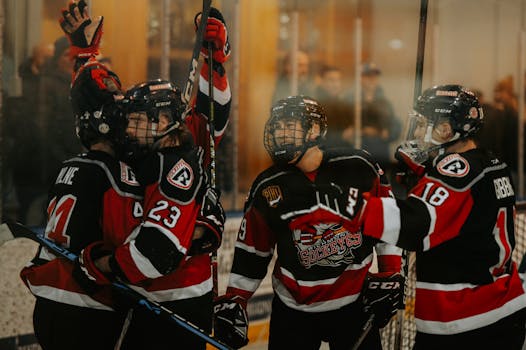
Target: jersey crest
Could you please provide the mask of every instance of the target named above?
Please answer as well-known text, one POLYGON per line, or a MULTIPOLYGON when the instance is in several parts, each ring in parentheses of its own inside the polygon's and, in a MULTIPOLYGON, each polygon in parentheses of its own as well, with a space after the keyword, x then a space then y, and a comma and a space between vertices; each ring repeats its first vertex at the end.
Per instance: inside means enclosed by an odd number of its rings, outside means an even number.
POLYGON ((121 181, 126 184, 133 186, 138 186, 140 185, 136 177, 136 176, 131 167, 126 164, 122 162, 120 162, 120 167, 121 181))
POLYGON ((437 164, 437 169, 440 174, 451 177, 462 177, 466 176, 469 172, 470 168, 468 161, 464 158, 458 154, 452 154, 447 156, 443 159, 437 164))
POLYGON ((269 207, 276 208, 279 202, 283 200, 283 197, 282 192, 280 187, 276 185, 272 185, 262 190, 262 194, 266 199, 269 206, 269 207))
POLYGON ((193 171, 191 167, 187 162, 182 159, 180 159, 172 168, 167 175, 167 181, 174 186, 178 188, 186 190, 190 188, 194 181, 194 176, 193 171))
POLYGON ((323 223, 314 226, 316 232, 306 232, 299 230, 293 230, 294 243, 296 247, 299 260, 304 267, 309 268, 314 265, 325 266, 334 266, 347 265, 353 262, 355 256, 352 251, 362 245, 362 236, 360 232, 352 233, 343 228, 340 224, 329 224, 323 223))

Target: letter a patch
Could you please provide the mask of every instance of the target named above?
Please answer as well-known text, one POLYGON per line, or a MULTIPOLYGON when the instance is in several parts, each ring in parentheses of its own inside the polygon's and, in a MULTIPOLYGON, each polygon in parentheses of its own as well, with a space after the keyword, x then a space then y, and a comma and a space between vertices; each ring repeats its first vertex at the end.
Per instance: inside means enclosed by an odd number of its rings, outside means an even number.
POLYGON ((180 188, 185 190, 190 188, 194 180, 192 168, 182 159, 178 161, 168 173, 167 178, 168 182, 176 187, 180 188))

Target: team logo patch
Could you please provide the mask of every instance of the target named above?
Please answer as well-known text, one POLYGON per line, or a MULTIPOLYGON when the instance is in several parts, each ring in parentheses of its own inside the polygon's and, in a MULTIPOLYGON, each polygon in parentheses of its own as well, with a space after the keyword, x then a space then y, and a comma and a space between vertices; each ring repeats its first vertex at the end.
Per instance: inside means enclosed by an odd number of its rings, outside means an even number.
POLYGON ((466 159, 465 159, 458 154, 453 154, 448 156, 443 159, 438 163, 437 168, 438 172, 444 175, 454 177, 463 177, 468 174, 470 169, 469 164, 466 159))
POLYGON ((177 162, 167 174, 167 178, 168 182, 176 187, 180 188, 185 190, 190 188, 194 180, 194 176, 192 168, 182 159, 177 162))
POLYGON ((279 186, 275 185, 272 185, 262 190, 262 195, 265 197, 267 201, 269 206, 273 208, 277 207, 278 204, 283 198, 282 192, 279 186))
POLYGON ((334 266, 347 265, 353 263, 355 258, 352 250, 362 246, 362 237, 361 232, 352 233, 343 228, 340 224, 323 223, 314 226, 313 232, 307 232, 299 230, 293 230, 294 243, 296 247, 299 260, 304 267, 309 268, 314 265, 323 266, 334 266))
POLYGON ((136 176, 131 167, 126 164, 122 162, 120 162, 120 170, 121 180, 122 182, 132 186, 138 186, 140 185, 136 177, 136 176))

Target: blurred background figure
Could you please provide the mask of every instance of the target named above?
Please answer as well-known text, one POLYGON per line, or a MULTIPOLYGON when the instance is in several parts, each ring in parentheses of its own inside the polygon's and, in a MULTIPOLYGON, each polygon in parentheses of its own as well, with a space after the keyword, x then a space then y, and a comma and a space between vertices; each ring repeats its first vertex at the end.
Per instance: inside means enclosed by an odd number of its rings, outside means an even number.
MULTIPOLYGON (((307 53, 301 50, 297 52, 297 56, 298 86, 298 92, 293 94, 310 96, 314 93, 314 82, 312 78, 310 63, 310 59, 307 53)), ((281 70, 278 77, 274 91, 272 102, 285 98, 288 96, 293 95, 291 90, 292 84, 292 63, 290 55, 288 54, 283 58, 283 62, 280 64, 281 70)))
POLYGON ((17 203, 16 210, 10 214, 11 218, 26 223, 27 219, 27 212, 34 199, 47 192, 39 172, 43 160, 42 155, 43 146, 41 133, 38 122, 38 106, 41 80, 54 52, 54 46, 50 44, 39 44, 33 48, 32 55, 25 59, 18 67, 18 72, 22 82, 22 96, 11 96, 6 101, 6 124, 10 132, 6 139, 7 156, 5 161, 11 170, 8 177, 4 179, 4 184, 10 189, 8 198, 10 203, 17 203))
MULTIPOLYGON (((378 161, 384 170, 390 170, 393 159, 391 149, 391 145, 399 138, 401 131, 401 123, 396 116, 391 102, 388 100, 380 83, 380 79, 381 71, 375 63, 369 62, 363 64, 361 75, 361 84, 362 132, 362 148, 371 153, 378 161)), ((353 133, 353 129, 349 129, 344 132, 344 138, 352 142, 353 133)), ((354 106, 354 94, 351 94, 350 99, 354 106)))
POLYGON ((319 74, 320 82, 313 97, 317 98, 326 113, 328 121, 328 126, 325 144, 329 146, 351 146, 348 142, 343 139, 342 132, 347 128, 352 125, 354 118, 353 108, 348 99, 346 99, 342 73, 340 69, 334 66, 326 65, 321 68, 319 74))

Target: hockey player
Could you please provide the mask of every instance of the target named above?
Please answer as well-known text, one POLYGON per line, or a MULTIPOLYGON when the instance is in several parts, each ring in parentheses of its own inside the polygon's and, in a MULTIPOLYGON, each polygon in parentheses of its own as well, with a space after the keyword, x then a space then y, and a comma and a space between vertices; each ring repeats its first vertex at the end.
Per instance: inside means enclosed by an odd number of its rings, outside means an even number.
POLYGON ((511 256, 515 244, 514 229, 515 193, 508 166, 486 150, 478 148, 473 138, 482 125, 483 113, 475 94, 458 85, 440 85, 426 90, 416 101, 414 113, 410 118, 407 140, 398 150, 398 157, 420 178, 406 200, 379 198, 369 198, 364 207, 362 217, 364 234, 416 252, 417 273, 415 315, 417 330, 415 349, 463 349, 467 348, 492 349, 522 349, 525 335, 525 317, 526 297, 523 285, 511 256))
MULTIPOLYGON (((128 159, 137 171, 139 182, 145 187, 143 224, 131 235, 126 243, 112 252, 102 250, 100 243, 95 243, 88 254, 82 254, 84 270, 96 284, 106 285, 115 276, 134 285, 143 294, 159 302, 202 329, 210 331, 212 318, 212 282, 209 253, 219 247, 225 218, 215 190, 208 187, 206 168, 210 162, 210 149, 206 115, 209 107, 207 78, 210 62, 214 69, 213 75, 215 94, 215 144, 219 142, 227 125, 231 98, 228 82, 223 65, 230 53, 226 28, 222 14, 212 7, 205 31, 204 40, 213 42, 216 49, 212 58, 208 57, 208 50, 202 49, 206 59, 202 67, 197 98, 189 110, 185 111, 181 101, 180 90, 167 81, 155 80, 139 84, 128 90, 120 103, 128 119, 126 150, 128 159)), ((202 340, 145 310, 136 307, 129 329, 122 345, 122 349, 169 348, 176 344, 179 348, 204 349, 205 345, 202 340)), ((64 14, 64 25, 74 38, 77 30, 87 30, 92 25, 85 7, 79 3, 64 14)))
MULTIPOLYGON (((246 304, 258 287, 276 249, 277 259, 273 274, 274 295, 270 325, 269 349, 318 349, 322 341, 329 342, 331 349, 349 349, 357 339, 368 316, 364 311, 361 293, 373 260, 373 247, 377 247, 379 271, 388 279, 400 270, 400 249, 365 237, 357 230, 339 225, 343 211, 353 212, 355 203, 361 193, 370 191, 378 195, 387 195, 391 190, 383 180, 382 171, 366 152, 346 150, 324 150, 319 146, 327 130, 327 119, 319 103, 306 96, 292 96, 275 103, 265 127, 263 144, 275 164, 261 173, 251 187, 237 239, 227 292, 215 305, 215 334, 235 348, 243 347, 247 342, 246 304), (295 227, 301 224, 295 220, 303 214, 318 218, 321 224, 300 230, 295 227), (330 208, 323 214, 320 208, 330 208)), ((390 302, 383 321, 377 318, 379 326, 384 326, 401 298, 389 296, 400 295, 400 282, 397 289, 385 297, 390 302)), ((378 328, 370 332, 362 345, 362 349, 381 349, 378 328)))
MULTIPOLYGON (((54 183, 50 188, 47 211, 48 217, 44 233, 46 237, 66 247, 72 252, 78 254, 84 249, 85 254, 93 242, 99 242, 104 249, 110 250, 123 244, 133 228, 139 225, 141 217, 136 214, 141 202, 143 191, 130 167, 117 159, 122 149, 127 121, 115 106, 114 95, 119 93, 120 83, 116 76, 100 64, 94 62, 80 69, 73 83, 71 93, 77 128, 77 136, 89 152, 64 161, 54 183)), ((40 248, 36 256, 21 272, 22 279, 36 298, 33 320, 34 330, 39 343, 43 349, 113 349, 121 333, 125 315, 113 311, 113 303, 109 287, 86 288, 79 266, 54 255, 44 248, 40 248)))

